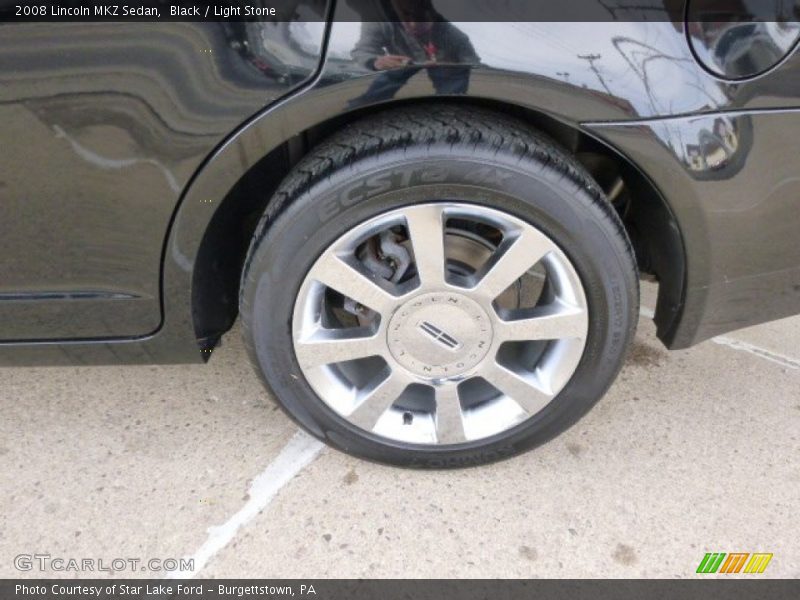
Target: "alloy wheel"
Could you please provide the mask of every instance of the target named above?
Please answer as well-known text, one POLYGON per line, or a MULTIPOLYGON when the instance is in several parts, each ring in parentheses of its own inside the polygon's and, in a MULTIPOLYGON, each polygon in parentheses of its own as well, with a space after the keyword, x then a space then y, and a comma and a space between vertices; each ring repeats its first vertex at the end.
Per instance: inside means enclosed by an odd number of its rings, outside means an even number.
POLYGON ((292 328, 294 351, 304 376, 323 403, 353 425, 382 439, 429 445, 461 444, 498 435, 535 416, 553 402, 578 368, 585 347, 589 321, 586 297, 578 274, 566 254, 544 232, 512 215, 482 206, 453 202, 430 202, 391 211, 356 226, 333 243, 317 259, 303 281, 295 304, 292 328))

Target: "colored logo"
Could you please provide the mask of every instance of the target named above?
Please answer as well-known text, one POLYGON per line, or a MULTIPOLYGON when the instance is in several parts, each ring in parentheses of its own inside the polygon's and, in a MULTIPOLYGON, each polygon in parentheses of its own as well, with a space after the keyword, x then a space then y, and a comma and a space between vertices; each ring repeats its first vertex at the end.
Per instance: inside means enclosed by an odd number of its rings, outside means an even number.
POLYGON ((751 574, 759 574, 765 571, 773 556, 773 553, 706 553, 696 571, 697 573, 708 574, 720 573, 721 574, 736 574, 740 573, 751 574))

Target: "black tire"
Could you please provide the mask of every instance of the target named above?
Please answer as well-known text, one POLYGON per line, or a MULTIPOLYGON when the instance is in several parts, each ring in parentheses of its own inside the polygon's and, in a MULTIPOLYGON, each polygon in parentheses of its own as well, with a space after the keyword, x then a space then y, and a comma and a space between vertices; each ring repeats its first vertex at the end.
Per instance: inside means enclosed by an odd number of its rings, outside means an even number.
POLYGON ((509 457, 548 441, 575 423, 604 395, 620 370, 638 319, 638 274, 632 248, 621 222, 595 181, 568 153, 521 122, 487 110, 456 105, 430 105, 390 110, 351 124, 314 149, 297 166, 278 189, 254 235, 243 274, 240 305, 247 347, 264 383, 287 413, 308 432, 334 447, 363 458, 396 465, 433 468, 471 466, 509 457), (585 351, 575 374, 556 399, 537 415, 500 435, 455 446, 426 446, 389 441, 356 428, 323 403, 305 380, 292 349, 292 314, 296 297, 304 277, 320 254, 335 240, 352 227, 386 211, 433 198, 447 198, 455 195, 476 203, 483 202, 533 224, 555 241, 570 259, 582 281, 588 301, 589 329, 585 351), (425 171, 434 168, 446 171, 446 181, 422 186, 425 171), (377 175, 389 176, 392 185, 370 186, 369 180, 377 175))

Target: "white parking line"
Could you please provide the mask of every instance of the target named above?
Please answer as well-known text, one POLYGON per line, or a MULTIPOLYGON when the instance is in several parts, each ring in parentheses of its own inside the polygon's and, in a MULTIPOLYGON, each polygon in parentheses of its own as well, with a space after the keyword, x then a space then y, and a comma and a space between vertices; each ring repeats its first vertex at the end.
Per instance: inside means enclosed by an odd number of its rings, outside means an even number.
MULTIPOLYGON (((711 339, 713 343, 738 351, 746 352, 765 360, 772 362, 789 369, 800 370, 800 360, 766 349, 746 342, 723 336, 719 336, 711 339)), ((650 319, 654 318, 654 311, 646 307, 640 307, 640 314, 645 317, 650 319)))
POLYGON ((267 506, 280 490, 286 484, 315 459, 324 446, 321 442, 302 431, 298 431, 266 469, 253 480, 249 490, 249 499, 241 509, 220 526, 208 527, 208 537, 192 556, 186 557, 194 560, 193 571, 177 571, 166 574, 167 578, 174 579, 191 578, 197 575, 215 555, 233 539, 239 529, 255 517, 267 506))
MULTIPOLYGON (((249 492, 249 498, 243 507, 222 525, 209 527, 207 539, 190 558, 194 559, 194 568, 190 571, 177 571, 166 574, 167 578, 174 579, 191 578, 197 575, 219 551, 229 544, 240 528, 251 520, 267 506, 282 488, 315 459, 325 445, 302 431, 298 431, 265 470, 253 480, 249 492)), ((710 341, 737 351, 743 351, 790 369, 800 369, 800 361, 745 342, 725 337, 715 337, 710 341)), ((647 307, 640 307, 640 314, 647 318, 654 319, 654 311, 647 307)))
POLYGON ((711 339, 714 343, 725 346, 735 350, 747 352, 754 355, 777 364, 785 368, 800 370, 800 360, 795 359, 751 344, 746 342, 726 337, 718 337, 711 339))

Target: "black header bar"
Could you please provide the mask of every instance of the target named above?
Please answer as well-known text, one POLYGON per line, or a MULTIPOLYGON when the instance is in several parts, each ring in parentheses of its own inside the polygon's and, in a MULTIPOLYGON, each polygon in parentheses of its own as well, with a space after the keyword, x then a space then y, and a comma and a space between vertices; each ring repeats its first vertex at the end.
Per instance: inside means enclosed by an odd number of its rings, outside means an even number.
MULTIPOLYGON (((411 10, 451 21, 474 22, 556 22, 663 21, 679 23, 685 19, 686 4, 685 0, 336 0, 336 19, 340 21, 393 21, 402 20, 397 14, 411 6, 411 10)), ((328 0, 220 0, 216 2, 202 2, 179 0, 40 0, 0 0, 0 23, 25 22, 106 22, 129 21, 151 22, 172 21, 326 21, 328 0)), ((713 0, 713 11, 696 13, 718 21, 770 21, 776 19, 774 2, 743 3, 739 0, 713 0)), ((711 0, 692 0, 699 7, 711 0)), ((800 10, 800 0, 796 1, 795 14, 800 10)))

